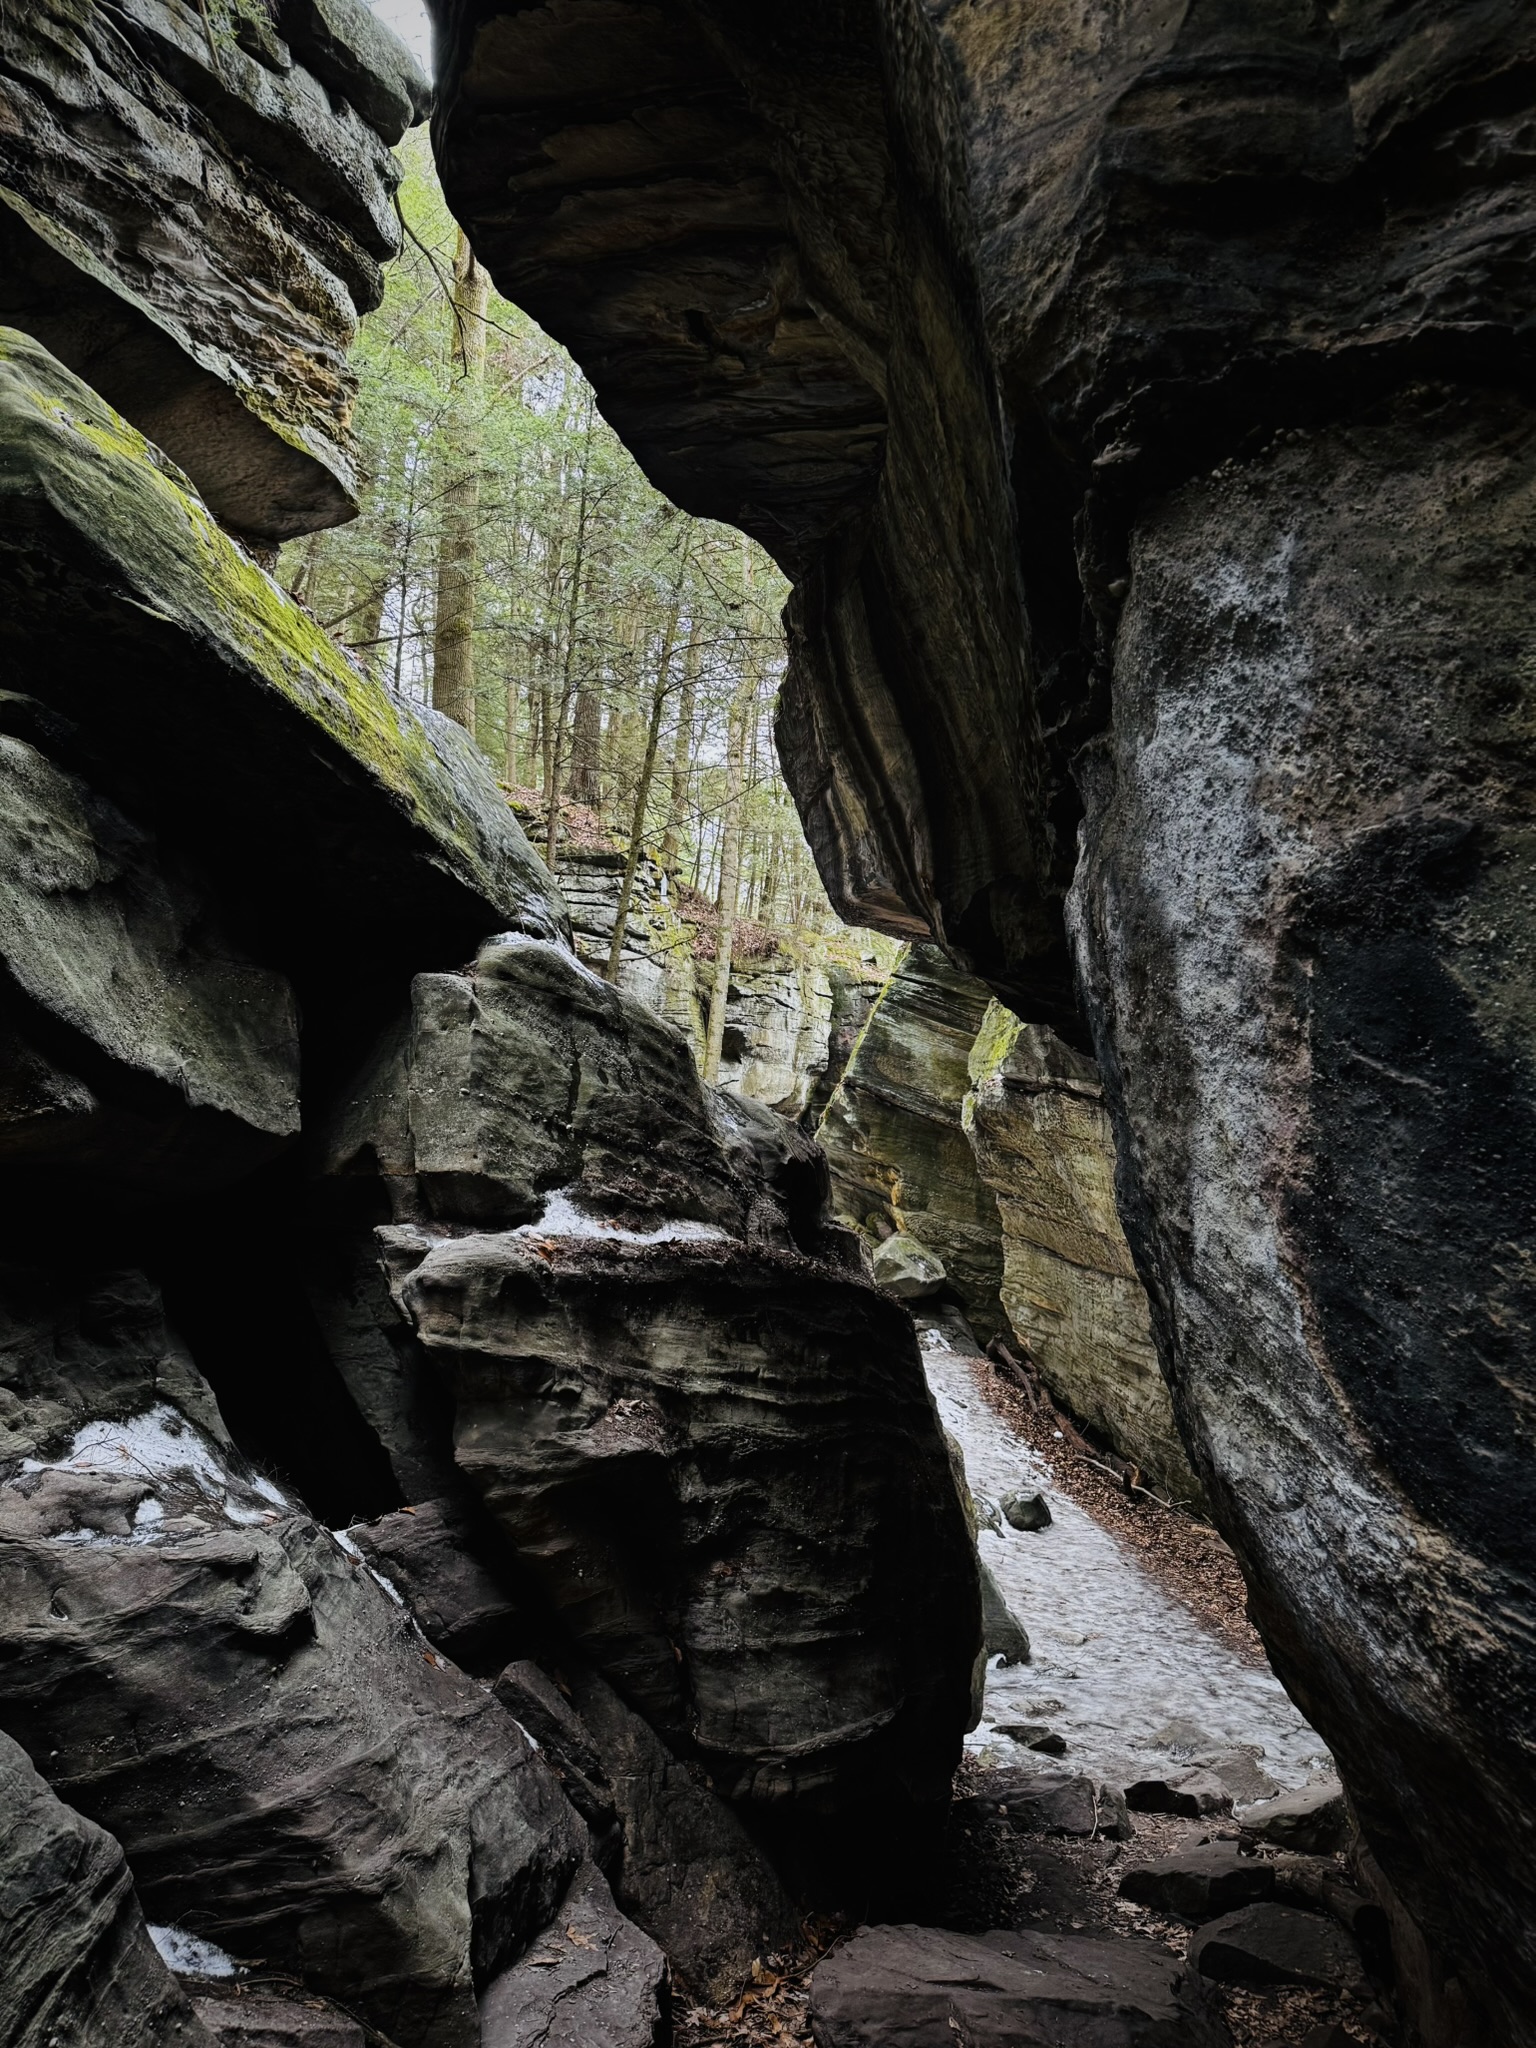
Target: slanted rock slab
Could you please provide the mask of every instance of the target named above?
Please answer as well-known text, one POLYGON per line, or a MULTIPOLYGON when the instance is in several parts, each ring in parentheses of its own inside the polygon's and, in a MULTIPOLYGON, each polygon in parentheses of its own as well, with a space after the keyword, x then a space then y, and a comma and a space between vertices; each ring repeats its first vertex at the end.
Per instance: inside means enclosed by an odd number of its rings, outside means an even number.
POLYGON ((207 1996, 194 1999, 194 2010, 218 2048, 368 2048, 363 2025, 327 2003, 297 1995, 285 1998, 263 1993, 243 1993, 230 1997, 207 1996))
POLYGON ((1167 1952, 1142 1943, 998 1932, 978 1938, 920 1926, 865 1927, 817 1968, 811 1980, 811 2021, 818 2048, 1012 2048, 1069 2041, 1076 2048, 1217 2048, 1230 2038, 1208 2007, 1198 1981, 1167 1952))
POLYGON ((990 1773, 982 1790, 971 1795, 971 1802, 982 1815, 1006 1819, 1015 1833, 1040 1833, 1123 1840, 1131 1839, 1134 1832, 1122 1793, 1084 1774, 1018 1769, 990 1773))
POLYGON ((1009 1607, 993 1573, 983 1560, 979 1565, 981 1585, 984 1645, 988 1656, 1000 1655, 1007 1666, 1031 1662, 1031 1648, 1027 1631, 1009 1607))
POLYGON ((1363 1989, 1366 1981, 1355 1943, 1333 1921, 1296 1908, 1266 1902, 1245 1907, 1204 1926, 1190 1943, 1189 1964, 1203 1975, 1221 1982, 1249 1985, 1295 1985, 1327 1989, 1363 1989))
POLYGON ((934 1296, 946 1285, 947 1273, 943 1260, 913 1236, 898 1232, 882 1242, 873 1255, 874 1276, 879 1285, 899 1300, 919 1300, 934 1296))

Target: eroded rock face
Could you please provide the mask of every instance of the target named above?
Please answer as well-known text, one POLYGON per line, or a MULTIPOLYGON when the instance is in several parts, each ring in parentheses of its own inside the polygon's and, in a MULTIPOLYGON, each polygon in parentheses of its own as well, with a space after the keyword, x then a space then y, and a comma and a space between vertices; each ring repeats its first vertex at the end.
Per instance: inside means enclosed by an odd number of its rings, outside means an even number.
POLYGON ((1024 1342, 1056 1399, 1103 1434, 1155 1482, 1185 1501, 1202 1497, 1177 1430, 1155 1349, 1145 1293, 1131 1258, 1115 1203, 1115 1154, 1109 1118, 1095 1064, 1042 1026, 1024 1025, 1001 1005, 992 1005, 970 1055, 971 1090, 962 1117, 981 1177, 996 1197, 1004 1253, 1000 1297, 1012 1329, 1024 1342))
POLYGON ((703 1091, 682 1037, 557 947, 511 938, 483 947, 473 975, 420 977, 410 1027, 383 1045, 332 1131, 327 1154, 337 1185, 384 1182, 401 1223, 380 1233, 400 1309, 448 1399, 453 1459, 500 1526, 546 1606, 616 1691, 681 1751, 701 1758, 725 1797, 823 1812, 942 1799, 959 1749, 980 1622, 975 1563, 907 1316, 868 1283, 850 1237, 825 1221, 826 1163, 792 1125, 739 1098, 703 1091))
POLYGON ((403 2046, 478 2042, 475 1997, 548 1921, 586 1852, 584 1830, 511 1718, 488 1695, 428 1648, 399 1605, 348 1548, 239 1457, 206 1387, 160 1320, 153 1292, 136 1276, 110 1276, 87 1286, 33 1275, 7 1277, 6 1428, 0 1473, 0 1726, 47 1766, 58 1788, 124 1845, 151 1919, 208 1937, 237 1956, 257 1955, 355 2006, 403 2046))
MULTIPOLYGON (((1115 728, 1090 785, 1090 852, 1080 885, 1081 942, 1134 1161, 1131 1231, 1150 1276, 1180 1405, 1224 1524, 1248 1563, 1270 1652, 1298 1701, 1331 1742, 1369 1834, 1428 1924, 1453 1932, 1427 1874, 1449 1853, 1475 1872, 1490 1827, 1511 1847, 1534 1826, 1512 1744, 1528 1729, 1520 1613, 1532 1561, 1520 1387, 1532 1302, 1523 1257, 1534 1201, 1525 1132, 1532 1053, 1525 929, 1530 765, 1516 734, 1526 710, 1510 661, 1511 603, 1525 576, 1536 460, 1536 419, 1515 401, 1425 394, 1369 420, 1286 439, 1262 459, 1187 486, 1141 529, 1117 657, 1115 728)), ((1496 1983, 1536 1964, 1523 1851, 1475 1881, 1496 1983)))
POLYGON ((982 1177, 961 1121, 969 1083, 968 1057, 988 1008, 987 989, 958 971, 933 947, 913 947, 882 992, 817 1131, 831 1166, 834 1209, 843 1220, 875 1236, 894 1232, 911 1237, 941 1260, 944 1274, 984 1341, 1000 1327, 1003 1250, 997 1201, 982 1177))
POLYGON ((0 73, 8 115, 0 145, 0 315, 53 350, 186 469, 219 519, 270 542, 351 517, 357 506, 350 424, 354 382, 344 359, 358 321, 381 297, 380 263, 398 252, 400 231, 391 204, 398 173, 387 148, 425 111, 427 88, 401 44, 359 0, 292 0, 275 10, 214 0, 200 11, 174 0, 126 0, 107 13, 83 0, 46 0, 7 12, 0 29, 0 73))
POLYGON ((211 2048, 209 2039, 152 1943, 120 1847, 110 1836, 64 1804, 34 1770, 22 1748, 0 1733, 0 2029, 11 2048, 45 2048, 49 2042, 120 2043, 122 2048, 211 2048))
MULTIPOLYGON (((1528 1042, 1526 854, 1529 414, 1532 12, 1520 2, 1156 7, 1010 4, 774 11, 771 28, 721 5, 671 13, 649 69, 609 38, 600 90, 578 30, 553 10, 483 1, 456 16, 438 139, 449 191, 506 286, 577 350, 624 435, 695 507, 755 526, 797 575, 795 676, 784 698, 785 761, 837 900, 964 947, 1018 1014, 1065 1031, 1036 939, 1082 848, 1074 912, 1084 1003, 1114 1122, 1128 1229, 1194 1463, 1245 1562, 1275 1662, 1341 1762, 1385 1874, 1428 1931, 1474 2039, 1528 2043, 1536 1997, 1531 1898, 1525 1478, 1528 1042), (789 281, 806 277, 830 393, 864 364, 887 452, 840 495, 840 591, 858 587, 864 631, 853 663, 848 609, 828 600, 827 475, 790 463, 778 363, 740 316, 753 304, 788 337, 789 281), (991 490, 952 494, 983 425, 964 349, 941 349, 922 290, 894 308, 891 279, 922 280, 941 246, 962 323, 972 274, 1013 440, 1016 524, 991 490), (956 875, 973 904, 1026 880, 1002 975, 953 911, 956 875), (686 78, 718 115, 708 131, 649 119, 686 78), (1032 661, 989 654, 1024 642, 995 571, 1002 551, 1022 579, 1032 661), (890 182, 857 174, 898 162, 912 192, 943 193, 919 227, 890 182), (935 516, 992 549, 971 576, 932 532, 935 516), (958 655, 942 695, 927 688, 921 653, 940 639, 958 655), (1033 859, 998 858, 1025 817, 1033 859), (958 140, 970 186, 939 176, 958 140), (1000 738, 954 759, 993 716, 1000 738)), ((636 6, 616 16, 639 40, 656 18, 636 6)))

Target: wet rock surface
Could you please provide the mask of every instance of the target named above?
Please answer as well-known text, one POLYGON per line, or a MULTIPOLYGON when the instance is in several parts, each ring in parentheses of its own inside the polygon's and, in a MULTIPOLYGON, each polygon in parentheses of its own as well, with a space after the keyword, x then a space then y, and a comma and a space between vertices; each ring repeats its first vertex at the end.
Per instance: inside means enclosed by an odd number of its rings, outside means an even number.
POLYGON ((667 1961, 659 1947, 617 1911, 602 1875, 589 1866, 579 1874, 543 1936, 517 1964, 493 1980, 480 1999, 479 2048, 658 2048, 668 2037, 666 2010, 667 1961))

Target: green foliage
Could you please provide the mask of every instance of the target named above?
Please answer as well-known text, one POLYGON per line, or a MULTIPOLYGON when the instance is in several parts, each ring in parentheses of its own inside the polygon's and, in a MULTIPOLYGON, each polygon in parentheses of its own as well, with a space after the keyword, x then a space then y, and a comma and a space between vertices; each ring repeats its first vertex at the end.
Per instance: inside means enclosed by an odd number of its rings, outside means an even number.
POLYGON ((478 579, 474 619, 475 737, 524 811, 546 814, 550 795, 585 806, 584 828, 627 841, 657 686, 664 702, 642 837, 659 846, 672 826, 680 874, 710 896, 717 878, 731 703, 744 698, 744 917, 787 930, 836 931, 774 758, 770 726, 784 655, 777 617, 786 588, 770 558, 735 531, 685 516, 650 486, 604 419, 575 363, 519 310, 492 292, 483 383, 456 370, 452 276, 457 231, 439 192, 425 135, 417 131, 399 149, 406 250, 387 275, 384 303, 364 323, 351 360, 359 383, 355 422, 367 479, 361 515, 352 525, 288 545, 281 579, 400 696, 430 700, 436 578, 445 496, 470 460, 479 472, 478 579), (673 817, 674 767, 683 803, 673 817))

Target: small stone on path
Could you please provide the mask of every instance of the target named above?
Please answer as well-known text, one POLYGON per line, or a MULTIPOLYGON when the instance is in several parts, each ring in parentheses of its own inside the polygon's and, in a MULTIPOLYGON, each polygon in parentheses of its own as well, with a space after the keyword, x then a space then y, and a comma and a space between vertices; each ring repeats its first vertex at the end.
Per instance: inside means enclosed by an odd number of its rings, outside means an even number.
POLYGON ((1337 1778, 1327 1778, 1249 1809, 1242 1817, 1243 1828, 1275 1846, 1313 1854, 1331 1854, 1348 1846, 1349 1820, 1341 1786, 1337 1778))
POLYGON ((1013 1529, 1023 1532, 1037 1532, 1050 1526, 1053 1519, 1049 1505, 1042 1492, 1018 1492, 1004 1499, 1000 1505, 1003 1516, 1013 1529))
POLYGON ((1365 1979, 1358 1952, 1348 1935, 1331 1920, 1293 1907, 1261 1902, 1241 1909, 1203 1926, 1190 1943, 1189 1960, 1193 1968, 1216 1981, 1245 1985, 1296 1985, 1324 1989, 1365 1990, 1365 1979))

